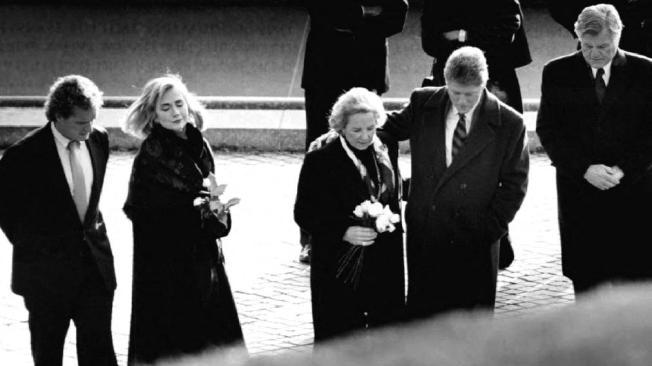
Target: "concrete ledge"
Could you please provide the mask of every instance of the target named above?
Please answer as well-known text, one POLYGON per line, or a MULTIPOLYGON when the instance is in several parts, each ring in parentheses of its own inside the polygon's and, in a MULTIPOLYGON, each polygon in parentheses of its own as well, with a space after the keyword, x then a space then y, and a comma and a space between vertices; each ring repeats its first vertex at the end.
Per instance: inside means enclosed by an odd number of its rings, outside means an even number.
MULTIPOLYGON (((305 106, 304 98, 296 97, 239 97, 220 96, 216 97, 199 97, 199 99, 207 109, 232 110, 303 110, 305 106)), ((39 96, 0 96, 0 108, 39 108, 43 106, 45 101, 45 97, 39 96)), ((137 98, 129 96, 108 96, 104 98, 104 109, 114 109, 126 108, 137 98)), ((408 98, 383 98, 384 105, 387 110, 396 110, 400 109, 408 102, 408 98)), ((537 112, 540 100, 528 98, 523 100, 524 108, 525 112, 537 112)))
MULTIPOLYGON (((214 148, 231 150, 282 151, 303 151, 305 136, 304 98, 236 97, 203 97, 199 99, 206 105, 205 122, 205 135, 214 148)), ((25 96, 21 97, 0 97, 0 148, 6 148, 24 136, 29 130, 43 125, 45 121, 43 109, 44 97, 25 96)), ((95 122, 109 131, 112 149, 125 150, 136 149, 140 144, 139 140, 122 132, 119 124, 124 120, 127 106, 133 102, 134 97, 105 97, 105 105, 95 122)), ((526 100, 525 122, 528 129, 528 145, 531 151, 541 151, 539 140, 534 131, 536 116, 535 112, 538 107, 538 100, 526 100)), ((396 110, 401 108, 409 100, 402 98, 384 98, 386 110, 396 110)), ((405 152, 409 151, 409 144, 401 143, 401 151, 405 152)))

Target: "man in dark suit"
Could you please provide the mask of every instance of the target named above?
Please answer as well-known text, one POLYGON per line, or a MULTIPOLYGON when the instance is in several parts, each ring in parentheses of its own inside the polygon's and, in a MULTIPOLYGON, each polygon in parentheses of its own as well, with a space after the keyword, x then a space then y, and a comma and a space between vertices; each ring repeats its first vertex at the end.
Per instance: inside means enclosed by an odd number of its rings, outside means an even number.
POLYGON ((485 89, 488 76, 486 60, 481 50, 474 47, 462 47, 451 54, 444 70, 446 86, 416 89, 412 94, 408 105, 401 111, 390 114, 381 130, 399 140, 410 139, 412 175, 406 212, 408 272, 408 310, 412 318, 424 317, 456 309, 486 308, 493 309, 495 301, 500 238, 506 233, 508 225, 520 207, 526 192, 529 161, 525 138, 526 130, 521 115, 485 89))
POLYGON ((76 324, 78 365, 117 365, 111 335, 111 320, 113 296, 116 283, 112 253, 106 233, 105 225, 98 207, 109 153, 107 132, 92 125, 102 104, 102 93, 92 81, 80 75, 69 75, 58 79, 51 88, 45 104, 48 123, 34 131, 6 150, 0 162, 0 226, 13 246, 12 290, 23 297, 28 312, 32 352, 35 365, 61 365, 65 338, 71 320, 76 324))
MULTIPOLYGON (((524 19, 518 0, 499 0, 480 2, 462 0, 450 1, 425 0, 421 19, 422 43, 423 50, 433 59, 431 86, 441 86, 445 84, 443 72, 445 63, 452 51, 464 45, 478 47, 484 51, 489 70, 488 90, 519 112, 524 112, 520 87, 515 69, 531 63, 531 57, 524 28, 524 19)), ((509 235, 507 233, 501 240, 500 268, 506 268, 515 259, 509 235)))
POLYGON ((537 133, 556 170, 559 227, 561 240, 563 273, 572 280, 576 293, 580 294, 603 282, 619 279, 648 278, 652 273, 652 267, 649 263, 647 233, 642 232, 649 217, 640 205, 644 199, 646 172, 652 161, 652 59, 619 49, 622 21, 613 5, 602 4, 585 8, 580 14, 575 25, 575 31, 581 43, 580 51, 548 62, 543 69, 541 102, 537 122, 537 133))
MULTIPOLYGON (((408 7, 407 0, 311 0, 306 2, 310 20, 310 30, 307 37, 302 83, 305 93, 306 127, 306 151, 313 140, 328 131, 328 116, 333 105, 339 96, 352 87, 364 87, 380 95, 389 89, 387 38, 402 31, 408 7)), ((309 262, 309 237, 302 230, 301 241, 303 248, 300 258, 301 262, 309 262)))

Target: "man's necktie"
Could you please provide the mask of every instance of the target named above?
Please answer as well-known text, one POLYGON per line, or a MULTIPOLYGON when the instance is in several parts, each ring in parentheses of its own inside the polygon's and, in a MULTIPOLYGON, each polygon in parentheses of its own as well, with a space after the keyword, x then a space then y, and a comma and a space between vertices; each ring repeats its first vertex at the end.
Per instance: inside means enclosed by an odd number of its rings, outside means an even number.
POLYGON ((456 127, 454 131, 452 145, 452 149, 451 153, 452 159, 453 161, 457 155, 462 148, 467 135, 465 116, 463 113, 458 113, 459 119, 456 127))
POLYGON ((596 95, 599 102, 601 104, 603 100, 606 92, 606 85, 604 81, 603 74, 604 76, 604 70, 603 68, 599 68, 596 73, 595 86, 596 95))
POLYGON ((81 221, 83 222, 88 205, 88 197, 86 187, 86 183, 80 160, 80 141, 71 141, 68 145, 69 154, 73 185, 73 198, 81 221))

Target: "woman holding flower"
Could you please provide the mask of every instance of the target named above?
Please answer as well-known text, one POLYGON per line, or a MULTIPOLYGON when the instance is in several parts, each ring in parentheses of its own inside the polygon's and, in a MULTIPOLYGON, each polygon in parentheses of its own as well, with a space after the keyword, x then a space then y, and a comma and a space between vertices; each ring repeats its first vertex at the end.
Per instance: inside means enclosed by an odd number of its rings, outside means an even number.
POLYGON ((130 363, 150 363, 160 358, 198 352, 210 347, 243 343, 243 337, 234 301, 224 268, 219 238, 228 235, 231 225, 229 205, 218 200, 225 186, 218 186, 213 173, 215 167, 211 148, 200 132, 203 124, 201 105, 176 75, 167 75, 150 81, 144 87, 142 95, 130 106, 124 127, 125 131, 144 139, 134 162, 124 211, 132 222, 134 243, 131 329, 128 359, 130 363))
POLYGON ((376 136, 376 128, 384 122, 385 112, 380 97, 364 88, 353 88, 341 96, 334 105, 329 121, 331 130, 339 136, 320 148, 306 155, 300 174, 294 211, 295 219, 299 226, 310 233, 312 241, 311 284, 313 320, 316 343, 353 331, 385 325, 401 320, 404 303, 404 278, 402 229, 398 216, 400 191, 396 143, 390 144, 391 150, 376 136))

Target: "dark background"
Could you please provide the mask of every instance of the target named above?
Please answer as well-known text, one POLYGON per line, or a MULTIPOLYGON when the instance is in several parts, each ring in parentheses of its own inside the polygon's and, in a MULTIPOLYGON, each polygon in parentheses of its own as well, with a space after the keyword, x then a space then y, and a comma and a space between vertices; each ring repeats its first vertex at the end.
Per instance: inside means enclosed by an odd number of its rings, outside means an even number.
MULTIPOLYGON (((300 84, 303 60, 303 43, 308 24, 308 17, 301 1, 293 0, 143 0, 27 1, 0 4, 0 95, 45 95, 49 86, 57 76, 73 73, 83 74, 94 80, 107 95, 137 95, 147 80, 167 72, 179 73, 194 92, 200 95, 231 96, 304 96, 300 84)), ((553 21, 541 1, 523 1, 527 31, 534 62, 518 70, 525 98, 539 98, 541 68, 545 61, 574 50, 575 44, 569 33, 553 21)), ((431 59, 421 51, 418 1, 413 3, 403 32, 390 38, 390 91, 384 96, 405 98, 430 70, 431 59)))

